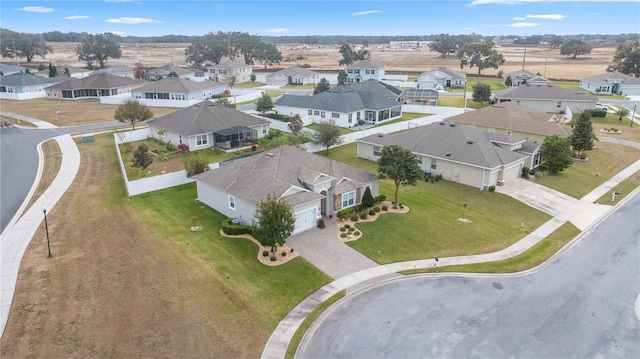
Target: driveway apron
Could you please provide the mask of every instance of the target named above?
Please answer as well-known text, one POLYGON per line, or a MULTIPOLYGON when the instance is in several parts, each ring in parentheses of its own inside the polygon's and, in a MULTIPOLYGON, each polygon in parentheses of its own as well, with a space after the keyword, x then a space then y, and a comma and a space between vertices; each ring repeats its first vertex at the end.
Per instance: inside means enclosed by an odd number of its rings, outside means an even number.
POLYGON ((377 263, 352 248, 338 239, 338 233, 336 224, 333 221, 325 219, 325 223, 326 227, 324 229, 314 228, 293 236, 287 239, 287 245, 292 248, 305 259, 332 278, 336 279, 361 270, 377 266, 377 263))
POLYGON ((509 182, 504 186, 500 186, 496 187, 496 191, 514 198, 534 208, 538 209, 555 217, 569 207, 575 204, 578 200, 572 197, 544 186, 538 184, 524 179, 517 179, 509 182))

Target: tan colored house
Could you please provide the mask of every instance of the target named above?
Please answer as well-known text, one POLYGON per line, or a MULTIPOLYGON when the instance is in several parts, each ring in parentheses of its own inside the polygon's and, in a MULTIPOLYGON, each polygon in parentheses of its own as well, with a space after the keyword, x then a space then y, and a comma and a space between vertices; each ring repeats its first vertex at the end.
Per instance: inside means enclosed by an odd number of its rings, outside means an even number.
POLYGON ((384 146, 397 145, 414 153, 419 159, 421 168, 426 176, 433 177, 439 175, 444 179, 485 190, 490 186, 502 185, 520 177, 524 167, 533 168, 535 160, 539 160, 540 145, 503 134, 485 132, 466 126, 461 126, 454 123, 440 122, 392 134, 375 134, 357 140, 357 157, 374 161, 378 159, 384 146))
POLYGON ((510 102, 502 102, 496 104, 447 118, 447 121, 476 128, 486 132, 501 133, 517 138, 525 139, 533 142, 542 143, 547 136, 557 135, 561 137, 569 137, 572 133, 572 129, 569 125, 564 125, 564 116, 560 114, 551 114, 543 112, 510 102))
POLYGON ((227 61, 208 67, 209 79, 226 84, 230 84, 232 77, 235 77, 235 83, 249 82, 251 79, 252 67, 240 61, 227 61))

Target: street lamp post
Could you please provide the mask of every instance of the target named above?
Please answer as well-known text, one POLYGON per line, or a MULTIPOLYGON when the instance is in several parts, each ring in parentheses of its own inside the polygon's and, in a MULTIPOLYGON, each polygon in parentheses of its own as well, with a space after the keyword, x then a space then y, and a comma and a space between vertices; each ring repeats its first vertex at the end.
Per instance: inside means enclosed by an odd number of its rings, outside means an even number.
POLYGON ((634 103, 634 106, 632 114, 630 123, 630 127, 634 126, 633 125, 635 114, 637 103, 634 103))
POLYGON ((57 112, 58 122, 60 122, 60 119, 61 111, 58 110, 57 112))
POLYGON ((45 223, 45 228, 47 240, 48 252, 48 258, 52 258, 53 257, 51 253, 50 247, 50 243, 48 229, 47 215, 46 208, 43 208, 43 211, 45 223))

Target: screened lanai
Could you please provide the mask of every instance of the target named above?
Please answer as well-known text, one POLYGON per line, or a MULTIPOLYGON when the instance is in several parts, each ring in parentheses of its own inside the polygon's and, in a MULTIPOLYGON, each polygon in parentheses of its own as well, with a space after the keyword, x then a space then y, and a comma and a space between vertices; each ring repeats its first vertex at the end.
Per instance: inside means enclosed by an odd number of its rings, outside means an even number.
POLYGON ((215 146, 224 149, 231 149, 255 144, 258 138, 258 131, 249 127, 239 126, 235 126, 220 131, 214 132, 214 140, 215 146))

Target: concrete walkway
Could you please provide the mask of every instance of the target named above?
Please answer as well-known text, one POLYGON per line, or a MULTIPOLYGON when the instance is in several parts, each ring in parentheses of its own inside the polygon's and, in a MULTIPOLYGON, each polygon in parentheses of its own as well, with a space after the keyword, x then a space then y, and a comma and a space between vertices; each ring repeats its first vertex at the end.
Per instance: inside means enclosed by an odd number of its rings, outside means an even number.
MULTIPOLYGON (((516 198, 520 198, 536 208, 545 208, 546 213, 553 213, 554 217, 516 243, 500 251, 485 254, 444 258, 439 258, 438 266, 481 263, 503 260, 519 255, 538 243, 569 220, 583 232, 603 219, 613 206, 593 204, 593 200, 597 199, 623 180, 640 169, 640 160, 622 171, 584 197, 579 200, 551 190, 542 190, 535 186, 530 187, 518 181, 512 181, 505 188, 516 183, 522 190, 501 188, 502 192, 516 198), (540 192, 532 196, 523 193, 528 187, 540 192), (535 204, 535 198, 540 198, 541 204, 535 204)), ((405 270, 429 268, 434 266, 434 259, 412 260, 367 268, 341 277, 317 290, 294 307, 280 322, 269 339, 262 353, 262 359, 279 359, 284 357, 292 337, 307 316, 322 303, 342 290, 354 288, 364 282, 373 284, 386 280, 393 274, 405 270)), ((622 203, 640 190, 639 188, 618 203, 622 203)))

